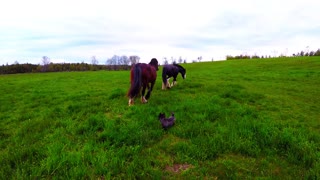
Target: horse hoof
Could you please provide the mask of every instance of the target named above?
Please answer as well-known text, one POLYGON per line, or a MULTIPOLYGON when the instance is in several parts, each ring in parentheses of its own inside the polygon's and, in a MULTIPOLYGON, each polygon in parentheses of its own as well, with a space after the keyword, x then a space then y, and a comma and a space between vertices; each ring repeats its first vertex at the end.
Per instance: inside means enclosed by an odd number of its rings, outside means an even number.
POLYGON ((134 102, 133 99, 129 99, 128 105, 131 106, 135 103, 134 102))
POLYGON ((144 98, 146 97, 142 97, 141 100, 142 103, 147 103, 148 101, 144 98))

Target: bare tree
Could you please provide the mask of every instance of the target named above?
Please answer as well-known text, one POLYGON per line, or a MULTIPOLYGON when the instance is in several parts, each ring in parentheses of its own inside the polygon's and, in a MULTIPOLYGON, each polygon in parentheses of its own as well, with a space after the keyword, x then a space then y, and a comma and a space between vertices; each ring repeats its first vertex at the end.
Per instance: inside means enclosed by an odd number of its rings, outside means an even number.
POLYGON ((124 55, 122 57, 121 55, 122 64, 125 65, 129 65, 130 61, 128 57, 124 55))
POLYGON ((165 57, 163 57, 163 64, 165 65, 169 64, 167 58, 165 57))
POLYGON ((314 56, 314 51, 310 51, 309 56, 314 56))
POLYGON ((181 62, 183 61, 181 55, 178 60, 179 63, 183 63, 181 62))
POLYGON ((129 60, 131 63, 131 65, 138 63, 139 63, 140 57, 136 55, 131 55, 133 56, 129 56, 129 60))
POLYGON ((172 57, 171 58, 171 62, 172 64, 176 64, 176 59, 172 57))
POLYGON ((50 58, 46 56, 43 56, 42 59, 42 64, 45 66, 50 64, 50 58))
POLYGON ((92 65, 97 65, 98 63, 98 61, 95 56, 92 56, 91 59, 92 65))
POLYGON ((47 71, 50 63, 50 58, 46 56, 43 56, 42 59, 42 65, 43 63, 42 71, 45 72, 47 71))
POLYGON ((137 56, 130 56, 130 58, 126 57, 128 56, 123 55, 121 56, 115 55, 112 57, 107 59, 109 60, 106 61, 106 65, 110 66, 108 67, 115 70, 118 69, 125 69, 129 67, 126 67, 130 64, 130 60, 132 64, 135 64, 137 60, 138 61, 139 61, 139 57, 137 56))
POLYGON ((116 55, 112 56, 114 57, 108 58, 108 61, 107 59, 106 64, 110 66, 111 69, 116 69, 117 66, 116 66, 118 62, 117 59, 118 61, 118 56, 116 55))

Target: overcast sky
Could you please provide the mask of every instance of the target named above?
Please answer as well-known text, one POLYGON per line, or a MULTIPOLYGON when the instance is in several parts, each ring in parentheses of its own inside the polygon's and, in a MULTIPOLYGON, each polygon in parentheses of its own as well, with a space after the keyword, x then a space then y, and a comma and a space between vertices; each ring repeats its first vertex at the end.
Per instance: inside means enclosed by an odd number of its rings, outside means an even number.
POLYGON ((85 0, 56 0, 52 1, 40 0, 11 0, 2 2, 0 8, 0 65, 17 61, 21 63, 40 63, 42 56, 48 56, 52 62, 91 62, 91 57, 95 55, 100 64, 105 64, 106 60, 114 55, 139 55, 142 62, 149 62, 151 58, 155 57, 162 63, 163 57, 172 58, 181 57, 189 62, 202 55, 204 61, 225 59, 226 55, 252 54, 263 55, 277 55, 281 54, 290 55, 302 50, 317 50, 320 46, 320 0, 314 0, 223 0, 219 1, 209 0, 117 0, 111 1, 85 0))

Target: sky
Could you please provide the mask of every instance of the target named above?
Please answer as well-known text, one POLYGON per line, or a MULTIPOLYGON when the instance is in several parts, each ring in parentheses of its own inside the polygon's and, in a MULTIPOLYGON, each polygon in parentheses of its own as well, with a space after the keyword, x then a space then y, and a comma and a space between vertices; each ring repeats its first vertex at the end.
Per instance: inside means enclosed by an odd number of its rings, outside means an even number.
POLYGON ((114 1, 84 0, 57 0, 53 1, 41 0, 11 0, 2 2, 0 8, 0 64, 26 63, 41 64, 43 55, 49 57, 51 62, 56 63, 68 62, 72 63, 81 62, 91 63, 92 56, 95 56, 99 64, 103 64, 114 55, 136 55, 140 57, 140 62, 149 62, 151 58, 157 58, 161 64, 166 56, 170 63, 171 56, 176 59, 181 58, 191 62, 202 55, 202 61, 221 60, 225 59, 226 55, 252 55, 267 56, 291 55, 299 51, 314 51, 320 48, 320 0, 314 0, 227 0, 220 1, 212 0, 118 0, 114 1))

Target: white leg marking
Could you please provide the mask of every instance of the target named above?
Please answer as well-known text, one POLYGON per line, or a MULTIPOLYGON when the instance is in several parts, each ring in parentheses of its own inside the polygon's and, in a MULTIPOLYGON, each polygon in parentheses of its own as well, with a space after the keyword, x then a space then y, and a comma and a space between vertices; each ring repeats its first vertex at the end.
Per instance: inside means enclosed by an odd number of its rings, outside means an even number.
POLYGON ((143 95, 141 98, 141 102, 143 103, 147 103, 148 102, 143 95))
POLYGON ((129 106, 131 106, 135 103, 134 102, 133 98, 130 98, 129 100, 129 104, 128 102, 129 106))
POLYGON ((171 88, 169 80, 171 79, 169 78, 167 79, 166 88, 171 88))

